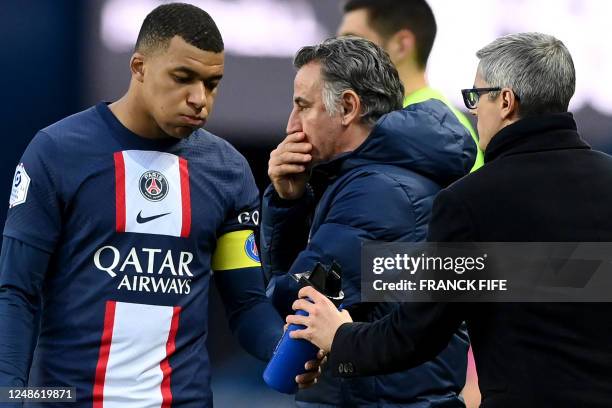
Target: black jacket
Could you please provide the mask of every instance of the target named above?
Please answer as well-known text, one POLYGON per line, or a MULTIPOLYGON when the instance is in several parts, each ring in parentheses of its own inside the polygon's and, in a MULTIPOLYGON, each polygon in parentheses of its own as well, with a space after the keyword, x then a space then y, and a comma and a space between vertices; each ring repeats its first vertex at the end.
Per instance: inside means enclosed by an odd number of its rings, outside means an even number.
MULTIPOLYGON (((462 320, 467 321, 479 376, 483 407, 612 407, 612 304, 542 303, 421 303, 404 303, 396 312, 372 324, 345 324, 337 331, 330 356, 330 365, 337 375, 350 376, 387 372, 418 364, 443 347, 462 320), (421 319, 409 319, 416 313, 421 319)), ((612 241, 612 157, 594 151, 578 136, 572 114, 566 113, 523 119, 503 129, 492 140, 485 153, 485 166, 442 191, 435 200, 428 240, 433 241, 479 241, 484 242, 509 241, 562 242, 612 241)))

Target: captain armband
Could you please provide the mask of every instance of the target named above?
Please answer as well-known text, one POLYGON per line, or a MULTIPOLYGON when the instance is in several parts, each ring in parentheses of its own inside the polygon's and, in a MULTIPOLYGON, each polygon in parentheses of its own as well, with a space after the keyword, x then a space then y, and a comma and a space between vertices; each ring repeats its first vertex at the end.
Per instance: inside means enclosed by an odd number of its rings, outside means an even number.
POLYGON ((256 245, 254 232, 250 230, 241 230, 227 233, 221 236, 217 242, 217 247, 212 258, 212 269, 215 271, 220 271, 238 269, 252 267, 260 267, 261 265, 258 249, 256 245))

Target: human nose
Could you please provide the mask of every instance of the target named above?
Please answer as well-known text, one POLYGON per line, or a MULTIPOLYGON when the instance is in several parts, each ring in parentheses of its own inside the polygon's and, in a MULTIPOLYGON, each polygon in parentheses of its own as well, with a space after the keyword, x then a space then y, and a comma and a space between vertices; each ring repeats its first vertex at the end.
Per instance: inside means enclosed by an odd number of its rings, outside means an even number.
POLYGON ((301 121, 300 121, 295 108, 294 108, 291 113, 289 117, 286 129, 286 134, 290 134, 302 131, 301 121))
POLYGON ((190 87, 188 96, 187 103, 197 111, 201 111, 206 105, 206 90, 204 84, 199 82, 190 87))

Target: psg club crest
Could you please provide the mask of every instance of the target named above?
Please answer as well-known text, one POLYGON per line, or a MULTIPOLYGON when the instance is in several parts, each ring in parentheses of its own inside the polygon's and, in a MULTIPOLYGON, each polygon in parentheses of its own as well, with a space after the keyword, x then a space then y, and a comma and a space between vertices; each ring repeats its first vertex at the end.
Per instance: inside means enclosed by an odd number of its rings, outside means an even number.
POLYGON ((147 171, 140 177, 139 188, 141 193, 147 200, 155 202, 163 200, 167 195, 169 188, 167 180, 163 174, 157 171, 147 171))
POLYGON ((259 263, 260 261, 259 253, 256 245, 254 232, 253 234, 252 232, 247 239, 245 243, 245 251, 248 257, 252 260, 259 263))

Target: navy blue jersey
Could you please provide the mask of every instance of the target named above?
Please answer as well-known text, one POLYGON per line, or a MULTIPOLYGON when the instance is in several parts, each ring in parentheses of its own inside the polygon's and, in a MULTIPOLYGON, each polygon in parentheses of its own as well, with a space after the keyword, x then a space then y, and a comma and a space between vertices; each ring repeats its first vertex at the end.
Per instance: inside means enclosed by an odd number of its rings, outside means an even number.
MULTIPOLYGON (((39 132, 31 142, 17 168, 4 235, 51 254, 48 268, 41 278, 42 305, 41 328, 29 378, 29 386, 74 386, 79 401, 98 407, 201 407, 211 404, 210 363, 205 344, 208 331, 208 293, 213 262, 219 275, 238 270, 245 274, 259 274, 259 260, 253 232, 258 222, 258 192, 246 160, 225 141, 201 129, 184 139, 151 140, 138 137, 119 122, 104 103, 63 120, 39 132), (237 250, 220 249, 215 253, 222 240, 237 250)), ((231 316, 246 303, 231 297, 232 283, 225 282, 220 288, 231 316)), ((263 302, 263 291, 252 287, 247 302, 263 302)), ((276 316, 266 321, 281 328, 283 322, 276 316)), ((10 273, 6 272, 1 282, 10 284, 10 273)), ((27 281, 28 276, 19 276, 19 281, 27 281)))

